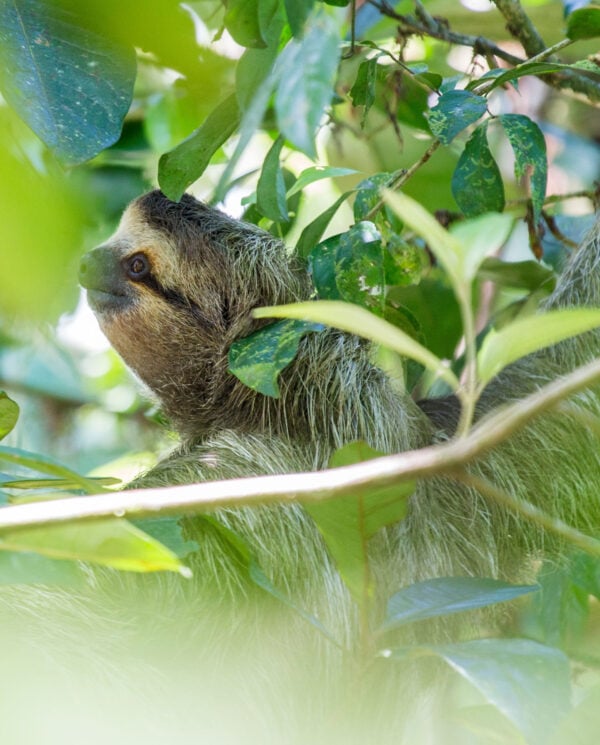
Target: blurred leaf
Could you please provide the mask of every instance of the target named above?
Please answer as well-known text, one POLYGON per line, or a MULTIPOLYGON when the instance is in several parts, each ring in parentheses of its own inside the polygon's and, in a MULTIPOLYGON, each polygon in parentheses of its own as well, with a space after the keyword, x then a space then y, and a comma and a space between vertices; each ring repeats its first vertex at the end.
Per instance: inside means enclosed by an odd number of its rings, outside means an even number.
MULTIPOLYGON (((38 490, 42 489, 50 491, 61 490, 77 490, 81 489, 81 485, 79 481, 68 479, 17 479, 0 474, 0 484, 5 488, 24 490, 38 490)), ((85 481, 98 485, 98 487, 106 487, 117 485, 121 483, 120 479, 108 477, 87 477, 85 481)), ((100 488, 97 491, 103 490, 100 488)))
POLYGON ((446 270, 456 290, 461 289, 465 279, 463 249, 460 243, 436 221, 434 217, 417 202, 406 195, 384 189, 382 195, 384 200, 405 224, 419 235, 424 238, 433 253, 446 270))
POLYGON ((131 102, 136 71, 134 47, 122 45, 87 28, 83 17, 51 3, 34 0, 0 3, 0 87, 5 98, 34 131, 63 162, 74 165, 90 159, 119 138, 123 121, 131 102))
POLYGON ((287 222, 289 218, 287 207, 285 182, 279 159, 284 140, 280 135, 271 147, 265 158, 257 186, 257 207, 262 214, 275 222, 287 222))
POLYGON ((430 618, 468 611, 513 599, 540 590, 538 585, 512 585, 493 579, 474 577, 443 577, 416 583, 401 590, 391 597, 388 603, 383 629, 388 630, 405 624, 430 618))
POLYGON ((278 71, 278 81, 275 99, 277 119, 282 134, 296 147, 311 157, 316 157, 314 138, 325 110, 333 95, 334 89, 334 82, 340 56, 339 32, 332 16, 322 11, 314 14, 304 37, 300 40, 293 39, 280 55, 277 65, 278 71))
POLYGON ((445 366, 443 362, 404 332, 360 306, 345 302, 324 300, 325 301, 304 302, 280 306, 255 309, 254 316, 258 318, 268 318, 272 317, 291 318, 326 324, 371 340, 419 362, 445 380, 455 391, 459 384, 453 373, 445 366))
POLYGON ((53 559, 34 552, 10 551, 0 550, 0 585, 27 584, 36 584, 48 586, 58 586, 75 587, 83 585, 85 581, 85 576, 79 564, 73 561, 53 559))
POLYGON ((600 309, 587 308, 555 310, 517 320, 497 332, 491 331, 485 338, 478 354, 478 369, 481 382, 485 384, 498 374, 503 368, 520 358, 600 326, 600 309))
POLYGON ((502 247, 508 238, 513 225, 514 218, 508 214, 488 213, 467 220, 455 223, 451 226, 449 231, 452 236, 457 239, 462 248, 463 260, 462 274, 468 280, 474 279, 482 262, 487 254, 496 252, 502 247))
POLYGON ((419 284, 406 287, 395 287, 388 293, 387 300, 392 306, 401 310, 406 308, 418 321, 420 330, 425 340, 424 344, 429 350, 442 359, 451 359, 462 335, 462 321, 459 307, 452 289, 441 281, 427 278, 420 281, 419 284))
MULTIPOLYGON (((345 583, 357 603, 364 607, 374 595, 374 585, 368 569, 368 541, 378 530, 403 518, 406 511, 406 499, 413 493, 415 486, 412 481, 399 485, 376 489, 362 488, 354 495, 318 502, 305 503, 304 508, 313 519, 324 538, 328 548, 345 583)), ((335 452, 328 466, 335 468, 373 459, 383 455, 363 442, 353 442, 335 452)))
POLYGON ((184 558, 198 549, 198 543, 194 540, 189 540, 184 537, 180 519, 173 517, 149 518, 132 521, 132 525, 142 531, 147 535, 161 544, 171 551, 179 558, 184 558))
POLYGON ((535 261, 506 262, 494 257, 487 257, 482 263, 478 272, 478 278, 482 280, 490 280, 500 285, 529 291, 533 292, 543 285, 551 292, 555 288, 556 276, 552 270, 535 261))
POLYGON ((302 171, 293 185, 287 192, 288 198, 301 191, 308 185, 319 180, 336 178, 351 175, 358 173, 355 169, 329 166, 313 166, 302 171))
POLYGON ((240 116, 236 95, 230 95, 209 115, 201 127, 171 151, 162 155, 159 162, 158 178, 160 187, 166 196, 173 201, 178 201, 189 186, 200 177, 208 165, 213 155, 238 127, 240 116))
POLYGON ((437 104, 430 110, 429 123, 432 133, 444 144, 449 144, 457 134, 483 116, 487 107, 486 99, 466 90, 451 90, 440 96, 437 104))
POLYGON ((547 170, 546 143, 539 126, 526 116, 518 114, 505 114, 498 116, 514 152, 515 158, 515 175, 517 179, 521 179, 525 173, 529 172, 530 191, 535 221, 539 220, 546 192, 547 170))
POLYGON ((572 745, 597 745, 600 728, 600 684, 596 683, 590 689, 585 691, 574 707, 559 723, 557 728, 548 741, 548 745, 564 745, 568 743, 572 745))
POLYGON ((267 396, 278 398, 280 393, 277 381, 279 374, 295 358, 301 338, 307 333, 319 331, 323 328, 320 324, 302 322, 303 321, 283 321, 269 325, 245 338, 236 341, 231 345, 229 355, 229 371, 249 387, 267 396))
POLYGON ((300 258, 306 258, 319 242, 329 223, 339 208, 346 200, 352 192, 350 191, 343 194, 328 208, 304 228, 296 246, 296 252, 300 258))
POLYGON ((420 646, 412 652, 405 650, 392 651, 392 658, 406 659, 407 655, 413 657, 434 655, 441 658, 479 691, 487 703, 494 706, 521 731, 527 743, 542 745, 548 743, 558 723, 570 709, 569 663, 567 658, 558 650, 524 639, 478 639, 471 641, 435 646, 420 646))
POLYGON ((19 406, 4 392, 0 390, 0 439, 4 438, 15 426, 19 415, 19 406))
POLYGON ((19 551, 34 551, 48 557, 91 562, 123 570, 143 572, 154 571, 181 571, 182 567, 176 556, 172 552, 128 522, 121 520, 103 520, 84 525, 72 524, 60 525, 20 531, 16 533, 3 533, 0 537, 0 550, 19 551))
POLYGON ((467 142, 454 171, 451 184, 452 193, 458 205, 464 214, 469 217, 492 211, 502 212, 505 205, 504 189, 501 174, 489 148, 487 140, 487 121, 476 128, 467 142))
POLYGON ((314 0, 284 0, 284 4, 289 24, 294 37, 299 37, 303 34, 305 23, 314 5, 314 0))
POLYGON ((567 37, 573 40, 577 40, 594 38, 600 36, 600 8, 596 7, 586 7, 574 11, 568 16, 567 23, 567 37))
POLYGON ((47 457, 42 455, 30 453, 21 449, 11 448, 4 446, 0 446, 0 462, 9 463, 43 473, 65 479, 76 484, 78 489, 82 489, 87 493, 94 494, 99 492, 98 484, 93 480, 82 476, 47 457))
POLYGON ((224 21, 225 26, 235 41, 242 46, 264 48, 266 45, 261 33, 258 7, 261 0, 227 0, 224 21))

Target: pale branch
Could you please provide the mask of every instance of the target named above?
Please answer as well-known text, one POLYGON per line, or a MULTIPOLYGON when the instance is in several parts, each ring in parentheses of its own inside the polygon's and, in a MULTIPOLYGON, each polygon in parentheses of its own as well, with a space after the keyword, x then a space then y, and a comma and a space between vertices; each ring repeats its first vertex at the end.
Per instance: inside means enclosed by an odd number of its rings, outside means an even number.
POLYGON ((507 29, 509 33, 521 43, 528 57, 536 56, 543 52, 547 46, 529 17, 523 9, 519 0, 492 0, 507 22, 507 29))
POLYGON ((539 508, 528 501, 517 498, 482 478, 463 470, 453 475, 456 480, 474 489, 484 496, 523 518, 564 539, 578 548, 592 555, 600 557, 600 541, 573 528, 558 518, 549 515, 539 508))
MULTIPOLYGON (((452 44, 471 47, 474 53, 488 57, 493 56, 515 66, 531 62, 530 57, 536 60, 543 59, 570 43, 570 40, 562 41, 552 47, 547 48, 533 24, 517 0, 493 0, 506 19, 508 32, 521 43, 529 58, 525 59, 508 53, 486 37, 463 34, 451 30, 447 22, 442 19, 434 18, 425 11, 421 3, 416 3, 416 16, 398 13, 386 0, 366 0, 384 15, 399 23, 401 32, 406 35, 426 36, 452 44), (523 26, 519 25, 524 17, 523 26)), ((575 70, 566 70, 559 73, 549 73, 538 76, 547 84, 558 89, 569 89, 584 96, 591 102, 600 102, 600 82, 575 70)))
POLYGON ((439 474, 456 472, 527 425, 533 418, 554 407, 567 397, 600 380, 600 358, 547 385, 535 393, 482 419, 467 436, 443 444, 380 458, 363 463, 325 471, 235 479, 172 487, 137 490, 87 497, 78 497, 9 506, 0 509, 0 532, 5 533, 73 522, 86 522, 115 517, 134 518, 203 513, 220 508, 266 504, 319 501, 354 494, 359 488, 387 486, 420 478, 428 478, 439 474))
POLYGON ((510 53, 500 47, 490 40, 484 37, 458 33, 451 30, 446 23, 430 17, 432 22, 426 23, 412 16, 398 13, 384 0, 368 0, 369 4, 379 10, 381 14, 402 24, 402 31, 411 35, 428 36, 452 44, 474 48, 475 53, 485 55, 492 55, 513 65, 521 64, 525 60, 510 53))

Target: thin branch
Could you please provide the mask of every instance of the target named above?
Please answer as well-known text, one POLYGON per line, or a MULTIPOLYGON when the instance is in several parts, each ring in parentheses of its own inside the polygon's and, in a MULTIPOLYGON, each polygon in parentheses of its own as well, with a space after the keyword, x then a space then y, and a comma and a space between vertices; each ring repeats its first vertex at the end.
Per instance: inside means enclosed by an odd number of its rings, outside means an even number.
POLYGON ((476 53, 484 55, 490 54, 513 65, 521 64, 525 60, 510 53, 498 46, 492 41, 481 36, 476 36, 454 32, 445 24, 438 21, 430 16, 431 22, 425 23, 415 17, 398 13, 385 0, 368 0, 368 3, 380 11, 382 15, 390 18, 402 24, 402 31, 411 35, 427 36, 450 43, 473 48, 476 53))
MULTIPOLYGON (((419 159, 407 169, 403 169, 397 172, 395 176, 386 185, 387 189, 397 190, 407 182, 414 174, 414 173, 426 163, 440 146, 441 142, 435 139, 419 159)), ((372 220, 385 202, 381 197, 375 205, 363 219, 367 221, 372 220)))
MULTIPOLYGON (((515 66, 532 61, 512 55, 485 37, 463 34, 452 31, 444 21, 434 18, 425 11, 421 3, 417 4, 417 17, 399 13, 384 0, 366 0, 384 15, 400 23, 402 34, 411 35, 426 36, 453 44, 471 47, 475 53, 486 57, 493 56, 515 66)), ((522 44, 528 56, 536 60, 543 59, 569 44, 571 40, 564 40, 551 47, 547 48, 535 27, 517 0, 494 0, 500 12, 506 17, 508 32, 522 44)), ((586 97, 589 102, 600 102, 600 83, 591 77, 582 74, 574 70, 566 70, 559 73, 550 73, 539 76, 549 85, 558 89, 569 89, 586 97)))
POLYGON ((503 506, 523 518, 566 540, 578 548, 590 554, 600 557, 600 541, 589 536, 573 528, 558 518, 549 515, 539 508, 528 501, 515 497, 482 478, 463 470, 454 475, 455 479, 476 490, 484 496, 503 506))
POLYGON ((133 518, 202 513, 225 507, 235 507, 265 504, 319 501, 351 494, 364 487, 387 486, 419 478, 428 478, 441 473, 452 473, 479 457, 527 425, 533 418, 554 407, 570 395, 600 380, 600 359, 579 368, 563 378, 553 382, 528 397, 484 418, 466 437, 443 444, 377 459, 351 466, 325 471, 287 475, 263 476, 172 487, 128 491, 89 497, 79 497, 10 506, 0 509, 0 532, 6 533, 72 522, 87 522, 106 518, 125 517, 133 518))

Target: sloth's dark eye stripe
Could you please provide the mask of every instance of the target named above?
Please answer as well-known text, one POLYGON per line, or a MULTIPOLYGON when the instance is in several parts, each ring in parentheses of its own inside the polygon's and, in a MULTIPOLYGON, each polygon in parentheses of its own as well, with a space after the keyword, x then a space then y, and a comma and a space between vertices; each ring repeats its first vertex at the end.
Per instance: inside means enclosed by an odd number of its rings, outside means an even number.
POLYGON ((196 304, 190 301, 178 291, 171 288, 164 287, 152 274, 149 274, 139 283, 144 285, 156 294, 162 296, 169 304, 188 311, 201 326, 208 329, 213 325, 211 323, 196 304))

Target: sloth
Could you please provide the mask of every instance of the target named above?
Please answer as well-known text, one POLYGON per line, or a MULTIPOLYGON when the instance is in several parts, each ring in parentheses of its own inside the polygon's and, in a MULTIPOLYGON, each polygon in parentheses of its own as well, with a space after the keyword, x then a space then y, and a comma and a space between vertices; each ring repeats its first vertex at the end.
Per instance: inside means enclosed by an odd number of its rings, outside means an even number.
MULTIPOLYGON (((247 387, 227 370, 230 345, 269 323, 252 317, 253 308, 311 299, 315 293, 306 266, 275 237, 253 225, 237 221, 187 195, 176 203, 154 190, 127 207, 115 235, 83 257, 79 276, 93 311, 110 342, 155 398, 181 439, 177 448, 131 486, 162 486, 265 474, 291 474, 326 468, 335 449, 360 439, 381 453, 398 453, 450 438, 456 425, 456 403, 450 398, 417 403, 399 390, 374 363, 369 343, 331 328, 303 337, 295 360, 279 375, 280 398, 267 397, 247 387)), ((210 520, 186 517, 183 528, 198 545, 190 560, 195 579, 140 577, 133 585, 124 577, 89 575, 97 596, 38 592, 23 628, 32 628, 32 616, 47 629, 47 604, 57 608, 63 636, 79 640, 82 668, 63 688, 80 702, 88 678, 100 669, 112 688, 127 692, 124 718, 138 726, 154 705, 130 703, 131 669, 142 698, 151 700, 162 675, 172 688, 168 707, 159 696, 155 707, 186 731, 191 709, 197 713, 189 730, 211 742, 380 742, 417 741, 424 726, 429 741, 452 742, 448 729, 436 740, 429 730, 429 708, 418 717, 413 669, 401 685, 395 675, 374 679, 363 671, 356 676, 357 612, 314 523, 298 504, 221 510, 210 520), (270 583, 294 603, 319 618, 345 652, 341 652, 293 610, 260 592, 219 528, 241 537, 270 583), (289 707, 300 691, 307 696, 300 707, 289 707)), ((458 481, 441 477, 418 482, 402 521, 379 532, 370 543, 370 559, 381 605, 396 590, 421 580, 452 576, 475 576, 517 581, 531 578, 540 555, 560 556, 563 548, 540 529, 458 481)), ((592 533, 600 523, 600 454, 595 437, 580 424, 578 412, 598 414, 597 396, 586 391, 559 412, 546 414, 468 468, 518 499, 526 499, 577 528, 592 533)), ((477 415, 518 399, 594 357, 600 347, 598 332, 591 332, 516 362, 488 385, 481 398, 477 415)), ((600 306, 600 232, 597 227, 574 253, 545 307, 600 306)), ((426 628, 437 640, 461 633, 478 619, 426 628)), ((173 731, 167 719, 159 732, 173 731)))

